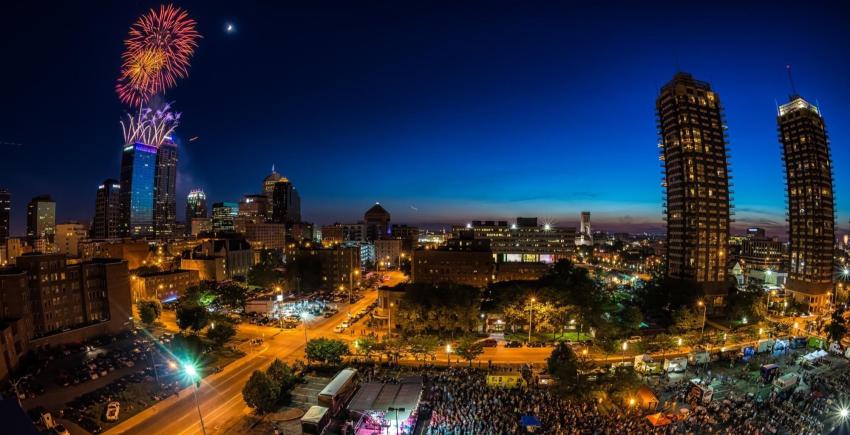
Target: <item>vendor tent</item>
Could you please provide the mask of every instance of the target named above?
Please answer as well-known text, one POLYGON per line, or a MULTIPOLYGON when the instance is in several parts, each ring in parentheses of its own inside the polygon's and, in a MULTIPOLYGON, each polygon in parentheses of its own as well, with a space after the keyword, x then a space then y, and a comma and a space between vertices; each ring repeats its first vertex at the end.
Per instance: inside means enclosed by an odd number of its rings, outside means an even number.
POLYGON ((652 391, 648 387, 642 386, 637 392, 636 397, 637 395, 638 404, 641 408, 654 411, 657 407, 659 403, 658 399, 652 391))
POLYGON ((655 427, 665 426, 671 423, 671 420, 663 415, 664 414, 660 413, 652 414, 646 417, 649 422, 655 427))

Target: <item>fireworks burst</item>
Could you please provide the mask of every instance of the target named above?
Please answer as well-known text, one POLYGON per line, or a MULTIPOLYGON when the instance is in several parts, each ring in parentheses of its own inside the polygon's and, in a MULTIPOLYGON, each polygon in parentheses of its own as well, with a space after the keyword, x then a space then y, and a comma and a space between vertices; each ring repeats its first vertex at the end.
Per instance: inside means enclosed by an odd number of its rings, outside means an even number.
POLYGON ((170 140, 171 135, 179 123, 180 117, 180 113, 172 112, 170 104, 166 104, 162 109, 156 110, 142 106, 135 115, 128 114, 126 122, 122 119, 121 123, 125 145, 130 145, 136 143, 143 143, 143 144, 157 147, 170 140))
POLYGON ((116 90, 122 102, 135 106, 142 106, 154 95, 175 86, 177 78, 185 78, 188 73, 189 61, 197 45, 197 39, 201 37, 196 28, 196 22, 188 16, 186 11, 172 5, 161 5, 158 11, 153 9, 138 19, 130 29, 129 36, 125 43, 126 50, 122 56, 123 60, 122 71, 116 90))

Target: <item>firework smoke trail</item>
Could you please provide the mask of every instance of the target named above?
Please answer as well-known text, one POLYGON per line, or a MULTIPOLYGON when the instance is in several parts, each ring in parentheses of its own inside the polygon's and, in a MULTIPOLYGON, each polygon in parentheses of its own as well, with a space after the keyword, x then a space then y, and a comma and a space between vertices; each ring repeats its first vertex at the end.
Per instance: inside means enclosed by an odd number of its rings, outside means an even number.
POLYGON ((130 29, 129 36, 125 43, 126 50, 122 56, 123 62, 121 75, 115 88, 121 101, 127 104, 140 107, 148 101, 151 96, 164 91, 176 85, 176 80, 187 76, 190 59, 197 45, 197 39, 201 37, 196 28, 196 22, 188 16, 187 12, 172 5, 161 5, 158 11, 152 9, 136 21, 130 29))

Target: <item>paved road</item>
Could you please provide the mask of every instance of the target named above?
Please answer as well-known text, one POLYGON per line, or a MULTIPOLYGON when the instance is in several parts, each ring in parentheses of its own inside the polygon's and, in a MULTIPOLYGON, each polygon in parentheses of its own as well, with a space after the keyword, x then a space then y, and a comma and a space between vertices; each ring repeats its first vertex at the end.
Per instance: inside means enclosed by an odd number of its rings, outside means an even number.
MULTIPOLYGON (((226 433, 227 424, 250 412, 242 398, 241 390, 254 370, 265 368, 275 357, 291 363, 304 357, 304 328, 281 330, 277 328, 260 326, 243 323, 238 326, 240 336, 256 337, 265 336, 264 345, 248 350, 248 355, 229 365, 220 373, 204 378, 197 395, 207 434, 226 433)), ((172 397, 138 414, 108 431, 108 434, 182 435, 202 433, 191 387, 187 388, 177 397, 172 397)), ((308 322, 307 339, 321 336, 341 338, 350 340, 357 337, 333 332, 333 328, 347 317, 347 312, 356 312, 373 302, 377 297, 377 291, 372 290, 365 293, 365 297, 351 305, 341 304, 339 313, 328 319, 320 317, 308 322)), ((395 285, 403 279, 401 275, 392 275, 388 285, 395 285)), ((173 321, 166 311, 163 321, 167 328, 173 321)))

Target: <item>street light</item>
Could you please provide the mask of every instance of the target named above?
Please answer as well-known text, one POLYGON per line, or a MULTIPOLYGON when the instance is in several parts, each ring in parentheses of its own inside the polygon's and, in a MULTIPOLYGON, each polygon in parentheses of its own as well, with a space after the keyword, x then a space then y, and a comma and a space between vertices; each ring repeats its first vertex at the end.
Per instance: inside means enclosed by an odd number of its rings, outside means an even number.
POLYGON ((446 344, 447 362, 447 366, 451 367, 450 366, 450 354, 452 350, 451 344, 449 343, 446 344))
POLYGON ((842 420, 846 420, 850 414, 850 410, 849 410, 846 408, 841 408, 839 411, 839 416, 842 420))
POLYGON ((202 433, 206 435, 205 427, 197 396, 198 385, 200 382, 197 370, 192 364, 184 364, 184 370, 186 374, 193 383, 193 393, 196 406, 199 417, 200 423, 202 427, 202 433))
POLYGON ((300 316, 302 320, 302 324, 304 329, 305 349, 305 353, 308 340, 307 333, 307 322, 306 324, 307 316, 307 312, 305 311, 301 312, 300 316))
POLYGON ((535 297, 530 299, 529 312, 529 323, 528 342, 530 345, 531 341, 531 337, 533 325, 532 322, 533 306, 536 301, 535 297))
POLYGON ((628 342, 626 341, 624 341, 622 345, 622 366, 625 366, 625 351, 627 350, 628 346, 628 342))
POLYGON ((704 331, 706 320, 707 307, 706 306, 702 300, 700 300, 697 305, 703 308, 703 317, 701 331, 701 338, 700 336, 701 341, 703 340, 704 336, 704 331))
POLYGON ((388 321, 387 328, 388 332, 387 337, 390 338, 391 336, 391 320, 392 308, 394 307, 394 303, 390 301, 389 305, 389 309, 387 311, 388 317, 388 321))

